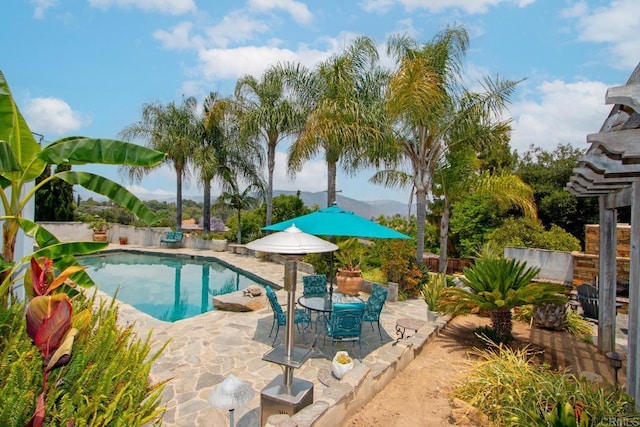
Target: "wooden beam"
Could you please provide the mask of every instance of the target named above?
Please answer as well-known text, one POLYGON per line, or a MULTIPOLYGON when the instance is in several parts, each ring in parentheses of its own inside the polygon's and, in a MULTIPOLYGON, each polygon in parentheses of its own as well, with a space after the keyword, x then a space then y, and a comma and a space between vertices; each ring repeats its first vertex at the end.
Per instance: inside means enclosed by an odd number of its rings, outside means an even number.
POLYGON ((593 145, 588 151, 589 152, 599 148, 608 157, 615 160, 619 160, 636 158, 640 158, 640 129, 631 129, 609 132, 603 132, 587 135, 587 142, 593 145))
POLYGON ((632 84, 630 85, 612 87, 607 90, 605 97, 605 103, 610 105, 615 104, 625 105, 631 107, 634 111, 640 112, 640 85, 636 84, 632 84))

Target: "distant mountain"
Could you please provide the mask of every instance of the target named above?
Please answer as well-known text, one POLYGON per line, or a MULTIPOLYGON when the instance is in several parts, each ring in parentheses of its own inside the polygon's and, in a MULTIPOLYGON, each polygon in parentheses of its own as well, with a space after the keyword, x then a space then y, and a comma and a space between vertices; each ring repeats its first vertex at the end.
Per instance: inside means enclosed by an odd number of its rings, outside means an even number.
MULTIPOLYGON (((407 205, 403 203, 391 200, 362 201, 346 197, 339 194, 336 197, 338 206, 346 210, 352 211, 357 214, 366 218, 374 219, 381 215, 388 217, 398 214, 404 216, 407 214, 407 205)), ((300 192, 300 197, 308 208, 312 208, 315 204, 323 208, 327 206, 327 196, 326 192, 300 192)), ((288 191, 274 190, 274 196, 281 195, 296 195, 297 191, 288 191)), ((415 213, 415 207, 412 207, 412 213, 415 213)))
MULTIPOLYGON (((374 219, 382 215, 386 217, 390 217, 398 214, 402 216, 407 216, 407 204, 391 200, 362 201, 346 197, 339 194, 337 196, 337 202, 339 206, 346 210, 352 211, 359 215, 369 219, 374 219)), ((326 192, 300 192, 300 197, 308 208, 312 208, 315 204, 322 208, 326 207, 327 197, 326 192)), ((176 198, 168 197, 162 197, 152 194, 136 194, 141 200, 156 200, 161 201, 174 202, 176 198)), ((107 200, 103 196, 97 195, 81 188, 77 186, 76 191, 84 200, 92 196, 96 200, 107 200)), ((297 191, 290 191, 274 190, 274 197, 280 195, 296 195, 297 191)), ((185 195, 184 199, 192 200, 198 203, 203 203, 203 196, 185 195)), ((412 214, 415 214, 415 204, 412 207, 412 214)), ((217 196, 212 195, 214 201, 217 196)))

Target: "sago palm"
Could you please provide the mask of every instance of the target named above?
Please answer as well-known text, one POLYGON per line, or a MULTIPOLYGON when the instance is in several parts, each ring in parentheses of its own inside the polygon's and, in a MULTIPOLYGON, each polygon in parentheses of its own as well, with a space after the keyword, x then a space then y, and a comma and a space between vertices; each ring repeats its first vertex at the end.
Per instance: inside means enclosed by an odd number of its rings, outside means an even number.
POLYGON ((464 270, 464 276, 460 280, 468 289, 455 287, 447 288, 442 292, 440 302, 438 307, 439 311, 449 313, 454 315, 474 313, 489 313, 492 325, 498 339, 503 343, 509 339, 512 329, 512 309, 528 304, 561 303, 566 300, 565 294, 566 288, 562 285, 532 281, 540 271, 535 267, 528 267, 525 261, 486 258, 477 260, 473 266, 464 270))

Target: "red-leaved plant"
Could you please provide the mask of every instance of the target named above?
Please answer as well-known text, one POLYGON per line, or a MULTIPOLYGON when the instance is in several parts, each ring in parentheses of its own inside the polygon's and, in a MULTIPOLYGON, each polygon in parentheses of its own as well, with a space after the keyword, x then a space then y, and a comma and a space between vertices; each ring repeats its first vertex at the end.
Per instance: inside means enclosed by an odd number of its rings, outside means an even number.
POLYGON ((38 398, 36 409, 30 421, 28 426, 41 427, 45 418, 45 396, 49 374, 54 368, 64 365, 69 362, 74 341, 80 330, 84 329, 89 325, 91 313, 89 309, 84 310, 74 316, 70 299, 66 293, 52 293, 64 284, 72 288, 76 286, 68 277, 84 268, 77 266, 66 268, 58 277, 54 278, 53 262, 49 258, 44 258, 39 262, 32 257, 30 266, 25 277, 25 292, 30 300, 26 309, 27 332, 42 354, 43 360, 43 382, 42 391, 38 398))

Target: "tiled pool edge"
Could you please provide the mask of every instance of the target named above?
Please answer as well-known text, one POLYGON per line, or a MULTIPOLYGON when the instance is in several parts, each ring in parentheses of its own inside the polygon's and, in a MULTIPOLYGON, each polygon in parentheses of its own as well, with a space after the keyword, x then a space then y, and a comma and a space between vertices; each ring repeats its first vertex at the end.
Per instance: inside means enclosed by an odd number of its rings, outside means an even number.
POLYGON ((406 339, 401 340, 396 343, 389 343, 384 346, 392 361, 388 364, 382 363, 377 363, 371 366, 361 363, 349 371, 341 381, 327 388, 322 397, 292 416, 284 414, 272 415, 267 421, 266 427, 274 427, 294 425, 300 427, 312 426, 317 427, 336 427, 338 419, 341 422, 352 416, 374 397, 392 380, 395 375, 407 367, 421 352, 426 344, 446 326, 451 318, 450 316, 442 316, 435 322, 428 322, 414 335, 406 339))

